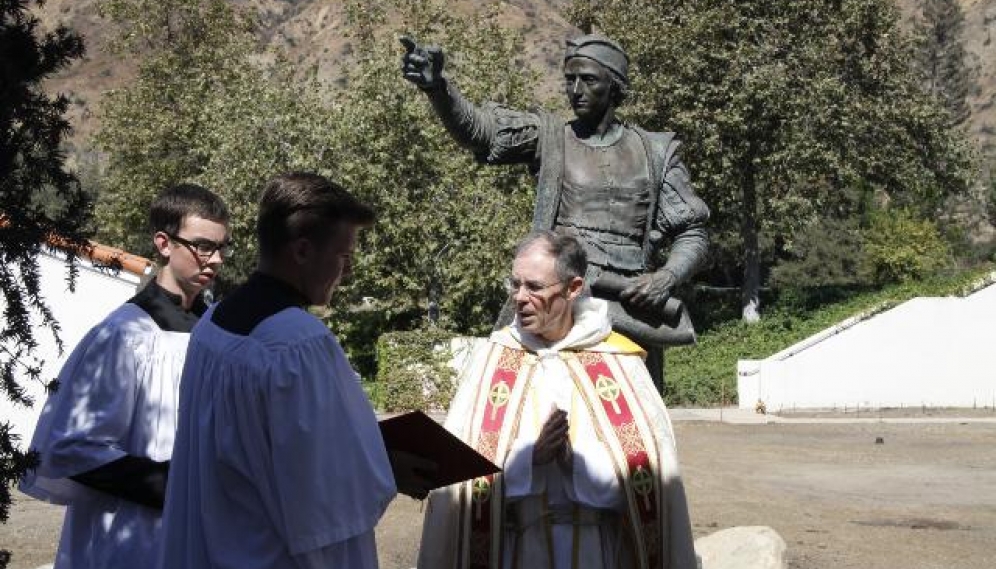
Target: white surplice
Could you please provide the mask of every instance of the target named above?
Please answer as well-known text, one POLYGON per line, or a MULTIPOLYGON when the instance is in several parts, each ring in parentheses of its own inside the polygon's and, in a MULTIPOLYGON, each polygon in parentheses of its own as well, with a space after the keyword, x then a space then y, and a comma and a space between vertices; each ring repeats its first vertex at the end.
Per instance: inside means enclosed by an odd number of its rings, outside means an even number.
POLYGON ((164 518, 164 569, 285 569, 303 567, 374 569, 377 565, 373 529, 396 493, 394 480, 375 416, 356 375, 335 337, 318 319, 297 307, 282 310, 259 323, 248 336, 233 334, 212 323, 209 311, 193 331, 181 388, 180 421, 170 474, 164 518))
POLYGON ((47 399, 29 447, 39 452, 40 466, 24 478, 19 489, 36 498, 67 506, 54 569, 131 569, 150 566, 150 560, 156 559, 159 549, 160 511, 86 487, 68 478, 107 464, 128 455, 163 461, 170 459, 176 423, 178 385, 189 334, 164 330, 140 307, 127 302, 113 312, 82 339, 61 369, 58 390, 47 399))

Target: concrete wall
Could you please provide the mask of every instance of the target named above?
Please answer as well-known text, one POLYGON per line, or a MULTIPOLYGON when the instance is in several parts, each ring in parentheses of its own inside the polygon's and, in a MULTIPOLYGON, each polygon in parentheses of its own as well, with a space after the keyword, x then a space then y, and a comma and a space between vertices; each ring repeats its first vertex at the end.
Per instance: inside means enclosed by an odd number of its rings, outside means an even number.
MULTIPOLYGON (((35 329, 35 336, 40 345, 36 356, 44 362, 41 379, 47 381, 57 376, 62 364, 85 333, 111 311, 135 294, 140 281, 139 276, 123 271, 116 275, 111 275, 101 271, 84 259, 79 262, 80 269, 74 293, 69 291, 66 281, 67 269, 62 254, 46 252, 38 256, 41 292, 62 330, 60 334, 65 350, 60 356, 50 330, 37 325, 35 329)), ((21 447, 26 448, 46 398, 42 382, 22 379, 21 383, 34 398, 34 404, 31 408, 15 405, 4 397, 0 397, 0 418, 12 424, 12 431, 21 437, 21 447)))
POLYGON ((759 399, 764 402, 769 413, 794 408, 891 407, 912 406, 955 407, 996 406, 996 284, 991 284, 965 297, 917 298, 867 319, 851 319, 763 360, 741 360, 738 365, 738 393, 740 408, 754 408, 759 399))

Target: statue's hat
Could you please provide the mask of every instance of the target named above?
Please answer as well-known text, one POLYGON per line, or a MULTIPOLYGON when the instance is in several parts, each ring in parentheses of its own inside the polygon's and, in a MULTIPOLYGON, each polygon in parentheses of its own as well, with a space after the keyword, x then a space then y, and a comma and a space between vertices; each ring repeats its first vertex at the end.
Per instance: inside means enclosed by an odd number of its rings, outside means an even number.
POLYGON ((628 85, 628 70, 629 58, 621 46, 612 40, 600 34, 589 34, 567 40, 567 48, 565 54, 564 61, 577 57, 584 57, 598 62, 617 76, 624 84, 628 85))

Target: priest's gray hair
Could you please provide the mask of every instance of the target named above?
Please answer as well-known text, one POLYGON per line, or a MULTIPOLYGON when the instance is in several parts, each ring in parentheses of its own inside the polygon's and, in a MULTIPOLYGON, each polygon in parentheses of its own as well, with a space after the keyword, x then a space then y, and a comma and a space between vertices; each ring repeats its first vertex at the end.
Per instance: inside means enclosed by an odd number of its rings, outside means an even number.
POLYGON ((548 253, 555 258, 555 268, 559 281, 566 282, 576 277, 585 278, 587 263, 587 256, 582 244, 573 236, 558 234, 550 230, 538 230, 531 233, 517 243, 515 251, 515 258, 535 245, 542 244, 548 253))

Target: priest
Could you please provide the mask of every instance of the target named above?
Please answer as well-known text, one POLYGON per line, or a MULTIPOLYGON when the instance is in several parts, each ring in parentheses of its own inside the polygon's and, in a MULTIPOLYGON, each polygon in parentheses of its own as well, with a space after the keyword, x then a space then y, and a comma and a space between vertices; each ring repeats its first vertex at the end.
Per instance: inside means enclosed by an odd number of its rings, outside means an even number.
POLYGON ((432 492, 426 513, 418 567, 426 569, 499 569, 548 567, 554 569, 692 569, 696 568, 689 517, 669 415, 644 366, 645 353, 637 344, 612 330, 606 301, 590 297, 585 290, 586 253, 578 239, 543 230, 528 237, 518 246, 506 287, 516 309, 512 325, 494 333, 467 361, 445 427, 503 468, 504 472, 432 492))

